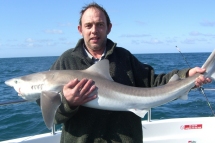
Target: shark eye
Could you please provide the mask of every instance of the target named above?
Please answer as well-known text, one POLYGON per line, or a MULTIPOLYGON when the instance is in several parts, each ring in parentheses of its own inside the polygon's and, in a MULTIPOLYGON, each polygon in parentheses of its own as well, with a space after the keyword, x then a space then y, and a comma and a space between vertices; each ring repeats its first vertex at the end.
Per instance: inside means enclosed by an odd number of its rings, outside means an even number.
POLYGON ((16 85, 18 82, 17 80, 14 81, 16 85))

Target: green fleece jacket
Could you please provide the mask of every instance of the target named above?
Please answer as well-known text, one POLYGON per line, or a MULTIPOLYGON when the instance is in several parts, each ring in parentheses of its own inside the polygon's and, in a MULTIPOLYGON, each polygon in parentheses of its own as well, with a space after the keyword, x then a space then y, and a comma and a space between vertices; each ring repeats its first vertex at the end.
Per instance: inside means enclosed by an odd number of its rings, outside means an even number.
MULTIPOLYGON (((56 114, 55 119, 55 123, 58 124, 63 123, 62 133, 61 138, 61 143, 117 143, 121 142, 126 143, 142 143, 143 137, 141 122, 141 118, 131 112, 119 111, 111 111, 89 108, 81 106, 74 108, 70 108, 64 96, 63 101, 56 114)), ((142 63, 135 58, 130 52, 125 49, 118 47, 116 47, 116 43, 113 43, 109 38, 107 41, 105 59, 108 59, 110 63, 110 74, 114 81, 126 85, 140 87, 152 87, 165 84, 167 83, 173 74, 178 74, 181 78, 185 78, 187 73, 188 69, 184 70, 175 70, 167 74, 160 74, 158 75, 154 73, 154 69, 150 66, 142 63)), ((75 48, 70 49, 63 53, 52 66, 50 70, 67 70, 65 69, 80 70, 86 69, 93 64, 93 60, 88 57, 85 52, 83 48, 84 40, 80 39, 75 48)))

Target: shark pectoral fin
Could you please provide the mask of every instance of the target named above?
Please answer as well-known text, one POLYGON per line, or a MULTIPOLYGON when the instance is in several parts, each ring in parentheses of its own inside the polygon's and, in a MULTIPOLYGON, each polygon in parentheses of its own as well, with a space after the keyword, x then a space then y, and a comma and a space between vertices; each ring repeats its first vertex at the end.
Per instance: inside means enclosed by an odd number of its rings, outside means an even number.
POLYGON ((188 95, 189 91, 187 92, 183 95, 178 98, 178 99, 187 100, 188 99, 188 95))
POLYGON ((40 100, 40 104, 43 117, 45 123, 48 129, 51 129, 53 125, 55 116, 55 114, 57 110, 61 103, 61 95, 60 97, 59 93, 51 91, 43 91, 41 94, 40 100))
POLYGON ((142 118, 144 118, 145 114, 149 111, 148 110, 144 110, 136 109, 129 109, 129 111, 133 112, 133 113, 142 118))

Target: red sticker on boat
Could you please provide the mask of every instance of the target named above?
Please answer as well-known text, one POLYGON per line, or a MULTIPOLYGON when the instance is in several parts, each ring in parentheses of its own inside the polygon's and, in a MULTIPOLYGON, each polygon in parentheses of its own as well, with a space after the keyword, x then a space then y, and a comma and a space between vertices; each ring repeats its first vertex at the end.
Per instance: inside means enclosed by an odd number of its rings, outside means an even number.
POLYGON ((193 124, 189 125, 185 125, 181 126, 181 129, 184 130, 197 129, 202 129, 202 124, 193 124))

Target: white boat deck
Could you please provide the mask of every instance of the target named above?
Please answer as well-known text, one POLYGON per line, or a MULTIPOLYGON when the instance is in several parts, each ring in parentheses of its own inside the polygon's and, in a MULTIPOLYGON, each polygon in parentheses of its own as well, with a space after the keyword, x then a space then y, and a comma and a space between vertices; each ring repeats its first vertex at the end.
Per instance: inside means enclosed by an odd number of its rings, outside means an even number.
MULTIPOLYGON (((215 135, 215 117, 199 117, 197 118, 184 118, 170 119, 160 120, 146 121, 142 121, 143 133, 143 142, 146 143, 215 143, 215 138, 214 140, 213 135, 215 135)), ((57 131, 54 135, 50 133, 42 134, 15 139, 0 142, 1 143, 54 143, 58 143, 60 142, 60 138, 61 132, 57 131)))
POLYGON ((215 117, 199 117, 197 118, 185 118, 171 119, 159 120, 150 122, 144 121, 142 122, 143 132, 143 139, 144 143, 215 143, 215 138, 212 137, 215 135, 215 117))

